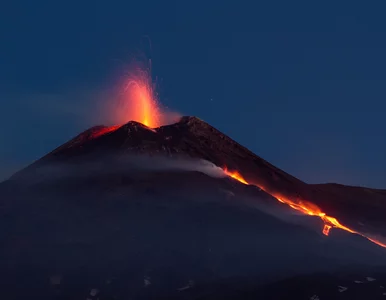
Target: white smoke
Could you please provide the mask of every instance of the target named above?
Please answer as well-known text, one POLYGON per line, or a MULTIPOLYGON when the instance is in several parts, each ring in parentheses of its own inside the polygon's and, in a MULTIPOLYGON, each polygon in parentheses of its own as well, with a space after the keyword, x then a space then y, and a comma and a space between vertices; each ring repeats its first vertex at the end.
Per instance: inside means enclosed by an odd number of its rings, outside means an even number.
POLYGON ((175 171, 195 171, 200 172, 212 177, 218 178, 222 178, 227 176, 223 170, 223 169, 206 160, 201 159, 185 158, 169 158, 161 156, 151 156, 153 157, 137 155, 139 156, 128 156, 124 159, 130 166, 136 169, 141 170, 168 171, 166 170, 175 171))
POLYGON ((113 156, 109 157, 103 156, 103 159, 90 160, 79 163, 50 163, 34 169, 32 173, 28 172, 24 174, 18 179, 25 180, 31 184, 39 182, 56 180, 62 178, 78 178, 118 173, 125 174, 134 174, 145 171, 149 171, 196 172, 200 172, 215 178, 223 178, 227 176, 221 168, 208 161, 201 159, 174 157, 172 158, 163 156, 135 155, 127 155, 123 156, 113 156))

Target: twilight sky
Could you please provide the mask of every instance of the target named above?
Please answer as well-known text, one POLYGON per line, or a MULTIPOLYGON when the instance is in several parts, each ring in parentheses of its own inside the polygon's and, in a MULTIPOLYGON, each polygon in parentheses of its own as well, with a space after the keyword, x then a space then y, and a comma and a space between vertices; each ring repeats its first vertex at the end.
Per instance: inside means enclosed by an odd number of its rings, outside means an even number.
POLYGON ((0 13, 0 178, 4 179, 18 169, 40 157, 90 126, 103 122, 96 107, 101 101, 108 101, 121 81, 131 60, 141 52, 152 59, 153 77, 158 78, 159 98, 163 104, 185 115, 195 115, 208 122, 275 165, 307 182, 335 182, 386 188, 386 22, 384 1, 232 1, 226 0, 126 1, 41 1, 20 0, 3 3, 0 13))

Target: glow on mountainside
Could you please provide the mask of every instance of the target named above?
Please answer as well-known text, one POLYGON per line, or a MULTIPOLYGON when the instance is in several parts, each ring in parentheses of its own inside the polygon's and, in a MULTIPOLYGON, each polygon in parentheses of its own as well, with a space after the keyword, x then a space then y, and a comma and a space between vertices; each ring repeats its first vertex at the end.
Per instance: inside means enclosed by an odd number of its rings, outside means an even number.
MULTIPOLYGON (((295 202, 282 196, 275 195, 271 193, 269 193, 272 196, 280 202, 286 204, 292 208, 303 213, 307 215, 316 216, 323 220, 324 224, 323 231, 322 231, 324 235, 328 236, 331 228, 339 228, 348 232, 359 235, 380 246, 386 248, 386 244, 383 243, 373 238, 371 238, 363 234, 341 224, 336 218, 326 215, 326 213, 322 212, 320 208, 314 204, 304 201, 299 201, 295 202)), ((238 171, 230 171, 225 167, 223 169, 226 175, 244 184, 250 185, 238 171)), ((268 193, 265 188, 263 186, 259 186, 255 184, 250 184, 256 186, 268 193)))

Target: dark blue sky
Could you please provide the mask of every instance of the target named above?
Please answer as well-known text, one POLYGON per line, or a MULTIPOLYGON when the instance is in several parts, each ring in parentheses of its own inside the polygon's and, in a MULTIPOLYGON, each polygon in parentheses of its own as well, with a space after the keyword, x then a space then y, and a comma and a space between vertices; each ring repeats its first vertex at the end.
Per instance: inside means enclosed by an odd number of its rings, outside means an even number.
POLYGON ((76 134, 92 125, 93 103, 99 98, 108 97, 109 90, 117 84, 133 56, 145 52, 153 61, 153 76, 158 78, 160 99, 162 103, 184 114, 195 115, 210 123, 273 164, 308 182, 334 182, 365 185, 373 187, 386 187, 386 101, 386 22, 384 1, 247 1, 210 0, 206 1, 39 1, 9 1, 1 6, 0 18, 0 179, 43 155, 76 134), (145 36, 150 37, 152 46, 150 50, 145 36))

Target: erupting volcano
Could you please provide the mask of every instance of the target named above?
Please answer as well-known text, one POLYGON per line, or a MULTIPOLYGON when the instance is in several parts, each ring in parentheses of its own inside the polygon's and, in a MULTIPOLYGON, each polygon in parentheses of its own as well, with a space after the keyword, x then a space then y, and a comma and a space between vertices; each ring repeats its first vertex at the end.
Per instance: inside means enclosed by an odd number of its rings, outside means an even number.
MULTIPOLYGON (((168 126, 159 127, 167 120, 166 114, 161 110, 151 77, 151 68, 146 69, 136 68, 129 77, 125 85, 121 106, 115 117, 117 123, 124 124, 128 121, 133 121, 138 123, 129 122, 125 125, 116 125, 109 127, 104 126, 94 127, 52 152, 47 158, 51 159, 55 156, 71 155, 72 151, 82 152, 86 148, 90 148, 91 153, 95 148, 109 146, 108 141, 99 138, 109 134, 112 139, 116 140, 115 136, 122 136, 121 131, 133 131, 133 125, 138 133, 125 135, 123 148, 129 145, 131 150, 148 147, 148 130, 155 132, 151 140, 153 146, 145 150, 148 155, 155 151, 171 153, 177 153, 194 157, 204 158, 221 167, 226 175, 246 185, 254 185, 272 196, 280 202, 286 204, 293 209, 307 215, 319 217, 324 223, 322 231, 324 235, 328 236, 332 228, 338 228, 351 233, 356 233, 385 248, 385 244, 343 224, 336 218, 330 216, 311 200, 301 200, 310 197, 306 184, 277 169, 199 119, 192 117, 184 117, 178 122, 168 126), (286 177, 289 185, 281 181, 274 183, 268 173, 286 177), (248 167, 238 159, 238 155, 248 157, 253 168, 248 167), (217 144, 213 136, 213 131, 222 138, 217 144), (90 139, 96 141, 91 144, 85 142, 90 139), (216 147, 223 148, 222 153, 216 147), (232 152, 234 147, 238 152, 232 152), (252 179, 247 181, 246 176, 252 179), (234 170, 229 170, 230 165, 234 170), (207 140, 203 145, 203 139, 207 140)), ((329 200, 319 197, 312 197, 323 206, 329 200)))
POLYGON ((110 123, 114 124, 111 130, 130 121, 134 121, 142 124, 150 128, 154 128, 175 122, 180 118, 179 114, 171 111, 165 107, 161 105, 158 99, 158 95, 156 91, 156 82, 153 81, 151 74, 151 63, 149 60, 148 67, 139 67, 139 63, 132 67, 129 75, 124 77, 122 86, 117 94, 108 101, 104 102, 103 113, 105 118, 110 123))
MULTIPOLYGON (((132 79, 128 82, 127 87, 130 95, 128 104, 132 109, 133 121, 121 126, 105 127, 96 127, 86 131, 19 173, 16 176, 47 162, 66 160, 94 152, 105 151, 112 153, 123 151, 133 153, 140 153, 148 155, 161 154, 193 157, 207 160, 222 168, 226 175, 246 185, 253 185, 264 191, 280 202, 285 204, 293 209, 306 215, 319 217, 325 223, 321 230, 324 235, 329 235, 331 228, 338 228, 348 232, 358 234, 382 247, 386 247, 384 243, 370 236, 357 226, 356 217, 344 210, 335 203, 336 196, 327 194, 321 191, 316 195, 311 191, 308 185, 276 168, 252 153, 206 123, 194 117, 182 117, 179 122, 169 125, 157 127, 162 117, 150 85, 144 81, 132 79), (340 216, 344 221, 338 221, 336 214, 340 216)), ((373 231, 371 221, 379 222, 374 218, 368 221, 369 225, 365 230, 373 231)), ((345 200, 339 199, 340 204, 345 200)), ((376 216, 374 211, 371 216, 376 216)))
MULTIPOLYGON (((229 276, 254 276, 276 278, 298 273, 332 270, 343 265, 386 263, 383 238, 385 231, 386 191, 336 185, 310 185, 284 172, 253 153, 207 123, 195 117, 185 116, 172 124, 164 125, 166 117, 158 104, 148 77, 141 75, 128 79, 124 93, 120 113, 114 116, 117 126, 93 126, 12 176, 8 181, 0 184, 0 226, 7 234, 0 235, 1 257, 0 279, 9 279, 11 287, 20 287, 20 274, 36 277, 39 292, 45 289, 47 277, 58 271, 79 278, 89 278, 94 282, 111 282, 110 276, 126 276, 110 295, 123 291, 129 281, 132 299, 142 294, 142 286, 138 287, 138 278, 145 276, 145 286, 149 287, 151 281, 161 282, 152 295, 162 293, 168 295, 164 287, 172 286, 178 293, 194 286, 192 278, 197 277, 206 282, 229 276), (152 270, 155 275, 150 279, 147 273, 152 270)), ((155 298, 149 294, 142 299, 155 298)), ((20 291, 31 289, 27 286, 20 291)))
MULTIPOLYGON (((134 121, 142 124, 149 128, 153 129, 158 127, 178 121, 181 116, 177 113, 169 110, 162 106, 158 100, 158 96, 155 83, 153 83, 151 73, 151 67, 145 68, 133 67, 131 73, 125 78, 122 90, 113 102, 104 103, 108 106, 104 109, 105 113, 109 115, 105 117, 110 120, 109 122, 115 124, 112 126, 102 126, 93 128, 93 134, 88 138, 95 138, 114 131, 124 124, 130 121, 134 121)), ((151 61, 148 65, 151 66, 151 61)))

